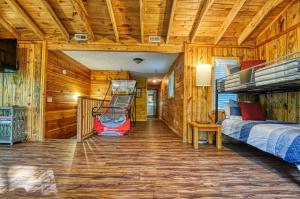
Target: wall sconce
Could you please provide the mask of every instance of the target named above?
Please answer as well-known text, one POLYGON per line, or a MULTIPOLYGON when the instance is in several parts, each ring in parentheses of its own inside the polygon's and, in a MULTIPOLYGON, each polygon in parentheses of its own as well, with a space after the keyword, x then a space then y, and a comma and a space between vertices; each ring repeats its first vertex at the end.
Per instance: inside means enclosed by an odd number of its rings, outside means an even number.
POLYGON ((79 96, 80 96, 80 93, 75 93, 72 95, 73 99, 77 101, 79 96))
POLYGON ((196 86, 211 86, 211 79, 212 65, 210 64, 198 64, 196 67, 196 86))

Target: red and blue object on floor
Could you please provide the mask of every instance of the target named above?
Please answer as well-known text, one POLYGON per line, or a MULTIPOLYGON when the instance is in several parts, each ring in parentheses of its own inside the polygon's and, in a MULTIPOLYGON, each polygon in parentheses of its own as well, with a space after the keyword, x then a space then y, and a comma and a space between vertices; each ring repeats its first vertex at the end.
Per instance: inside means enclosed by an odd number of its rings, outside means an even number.
MULTIPOLYGON (((131 110, 132 104, 135 98, 136 86, 136 80, 111 80, 111 95, 112 97, 110 101, 108 106, 103 105, 104 100, 101 105, 93 108, 94 124, 94 129, 98 135, 111 136, 120 136, 125 134, 129 132, 131 125, 131 110)), ((132 120, 135 121, 135 117, 132 117, 132 120)), ((104 99, 106 99, 107 93, 106 95, 104 99)), ((107 94, 110 89, 109 87, 107 94)))
MULTIPOLYGON (((105 116, 99 116, 94 118, 94 128, 96 132, 98 135, 111 136, 121 136, 125 134, 130 130, 130 126, 131 122, 130 123, 130 118, 126 118, 125 114, 117 114, 119 115, 118 118, 114 118, 113 116, 109 118, 105 116)), ((110 114, 105 114, 108 115, 110 114)))

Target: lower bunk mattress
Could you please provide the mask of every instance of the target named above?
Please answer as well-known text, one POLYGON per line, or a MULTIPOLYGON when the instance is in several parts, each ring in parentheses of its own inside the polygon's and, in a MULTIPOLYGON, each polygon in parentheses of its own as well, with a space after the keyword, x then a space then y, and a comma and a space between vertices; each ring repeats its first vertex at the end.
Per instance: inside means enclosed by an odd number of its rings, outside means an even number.
POLYGON ((222 129, 223 134, 253 146, 263 151, 267 152, 276 156, 288 162, 296 165, 300 171, 300 125, 298 124, 283 123, 276 121, 248 121, 232 119, 225 119, 222 123, 223 128, 222 129))

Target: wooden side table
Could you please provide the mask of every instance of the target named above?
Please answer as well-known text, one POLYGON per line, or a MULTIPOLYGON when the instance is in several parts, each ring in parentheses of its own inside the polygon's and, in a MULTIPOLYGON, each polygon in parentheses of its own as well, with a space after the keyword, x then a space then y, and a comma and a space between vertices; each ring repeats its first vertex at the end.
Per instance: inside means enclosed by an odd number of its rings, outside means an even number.
POLYGON ((216 139, 216 145, 217 149, 221 149, 222 147, 222 134, 221 130, 222 126, 221 125, 213 124, 206 124, 194 122, 189 122, 188 125, 188 143, 192 143, 193 141, 193 145, 195 149, 198 149, 199 147, 198 140, 199 142, 199 130, 204 132, 208 132, 208 140, 209 144, 212 144, 213 140, 213 136, 215 133, 216 139), (192 131, 192 127, 193 129, 193 134, 192 131))

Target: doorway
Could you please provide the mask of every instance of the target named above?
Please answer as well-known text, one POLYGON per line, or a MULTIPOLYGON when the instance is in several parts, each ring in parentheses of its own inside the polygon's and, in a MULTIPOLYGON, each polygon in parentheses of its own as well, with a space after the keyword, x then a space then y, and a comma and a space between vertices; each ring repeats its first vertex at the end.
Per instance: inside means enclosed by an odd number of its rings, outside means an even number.
POLYGON ((147 89, 147 116, 150 118, 157 118, 158 116, 158 90, 153 89, 149 89, 148 91, 147 89))

